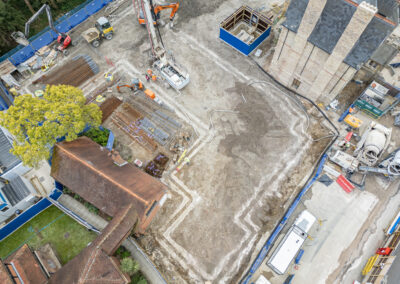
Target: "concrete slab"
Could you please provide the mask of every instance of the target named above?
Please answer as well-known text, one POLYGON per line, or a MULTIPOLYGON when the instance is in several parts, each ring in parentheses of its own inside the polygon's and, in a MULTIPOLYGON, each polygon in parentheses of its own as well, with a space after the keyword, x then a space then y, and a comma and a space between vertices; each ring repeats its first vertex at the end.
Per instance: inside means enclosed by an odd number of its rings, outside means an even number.
POLYGON ((305 201, 306 208, 323 222, 319 229, 315 234, 312 241, 305 251, 301 263, 294 279, 294 283, 307 283, 308 279, 313 279, 313 283, 324 283, 328 277, 338 266, 341 253, 348 248, 373 209, 379 199, 376 196, 368 192, 354 191, 349 194, 343 191, 341 187, 335 183, 328 188, 317 182, 312 189, 312 199, 305 201))

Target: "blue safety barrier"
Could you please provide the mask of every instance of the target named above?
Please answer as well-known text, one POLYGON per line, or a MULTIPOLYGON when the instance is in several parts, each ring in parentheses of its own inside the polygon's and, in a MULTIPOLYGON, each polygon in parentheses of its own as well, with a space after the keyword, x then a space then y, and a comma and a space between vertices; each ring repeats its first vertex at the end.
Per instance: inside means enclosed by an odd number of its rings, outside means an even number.
MULTIPOLYGON (((57 34, 48 27, 47 27, 29 39, 30 45, 26 47, 19 45, 17 47, 0 57, 0 62, 1 62, 7 59, 16 66, 22 63, 34 55, 35 52, 44 46, 48 45, 52 42, 57 39, 57 34)), ((68 12, 54 23, 57 31, 63 33, 67 32, 84 21, 89 17, 96 13, 113 0, 88 0, 68 12)))
POLYGON ((31 47, 33 47, 34 50, 37 51, 44 46, 45 46, 51 43, 55 40, 57 39, 57 34, 52 31, 49 31, 45 33, 40 37, 30 43, 31 47))
POLYGON ((88 16, 88 15, 85 9, 80 9, 82 10, 77 11, 74 15, 67 19, 71 26, 72 27, 74 27, 83 22, 88 16))
POLYGON ((299 264, 300 261, 304 253, 304 250, 302 249, 301 248, 295 259, 295 264, 299 264))
MULTIPOLYGON (((52 203, 46 198, 41 199, 41 200, 24 211, 19 215, 0 229, 0 241, 1 241, 14 232, 23 225, 41 212, 48 208, 52 203)), ((59 189, 54 189, 50 195, 48 196, 57 201, 62 194, 62 193, 59 189)))
POLYGON ((110 152, 112 150, 115 138, 115 137, 112 131, 110 130, 108 139, 106 147, 110 152))
POLYGON ((14 54, 9 58, 11 62, 15 65, 18 65, 23 62, 27 60, 34 55, 35 51, 34 50, 31 46, 26 46, 14 54))
POLYGON ((327 154, 324 154, 322 157, 317 169, 315 176, 305 185, 291 205, 285 214, 281 221, 270 236, 265 244, 262 248, 257 257, 250 268, 249 272, 241 282, 243 284, 247 284, 250 280, 256 271, 264 260, 269 250, 273 244, 283 228, 286 224, 287 221, 293 213, 297 207, 301 199, 307 191, 318 178, 323 170, 323 166, 327 158, 327 154))
POLYGON ((0 111, 2 111, 8 109, 8 107, 6 103, 2 97, 0 97, 0 111))
POLYGON ((46 198, 44 198, 35 204, 30 207, 14 219, 8 223, 3 227, 0 230, 0 241, 2 240, 11 234, 19 228, 38 214, 49 207, 52 203, 46 198))
POLYGON ((61 33, 65 33, 69 31, 69 30, 73 28, 72 27, 68 21, 64 21, 59 24, 55 26, 57 31, 59 31, 61 33))
POLYGON ((342 114, 338 120, 338 122, 342 122, 345 118, 350 112, 351 111, 349 110, 354 108, 354 104, 351 104, 347 110, 346 108, 346 111, 342 114))
POLYGON ((93 14, 97 12, 102 9, 105 5, 106 4, 102 1, 92 1, 92 2, 85 6, 85 9, 88 14, 93 14))

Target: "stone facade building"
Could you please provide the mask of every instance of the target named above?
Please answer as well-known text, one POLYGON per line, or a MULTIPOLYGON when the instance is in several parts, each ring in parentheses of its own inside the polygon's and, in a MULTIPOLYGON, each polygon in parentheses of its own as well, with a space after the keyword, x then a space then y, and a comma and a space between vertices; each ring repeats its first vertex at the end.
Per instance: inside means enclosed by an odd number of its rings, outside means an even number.
POLYGON ((275 51, 269 70, 276 79, 288 87, 312 99, 327 103, 334 99, 363 66, 369 66, 369 72, 376 73, 380 67, 390 62, 397 53, 399 45, 389 37, 398 25, 398 4, 396 0, 291 0, 275 51))

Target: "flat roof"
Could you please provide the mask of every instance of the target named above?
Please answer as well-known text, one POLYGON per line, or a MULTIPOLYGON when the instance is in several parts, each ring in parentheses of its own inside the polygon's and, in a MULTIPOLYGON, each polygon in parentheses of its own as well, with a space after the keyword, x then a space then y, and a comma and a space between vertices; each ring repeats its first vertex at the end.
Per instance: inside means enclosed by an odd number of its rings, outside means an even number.
POLYGON ((303 236, 301 230, 295 226, 292 226, 289 231, 274 252, 267 264, 276 272, 279 274, 284 274, 290 264, 295 257, 298 252, 303 244, 307 236, 305 233, 303 236))
POLYGON ((316 217, 306 210, 299 214, 299 215, 295 221, 294 224, 301 229, 306 233, 310 230, 312 226, 315 222, 316 221, 316 217))

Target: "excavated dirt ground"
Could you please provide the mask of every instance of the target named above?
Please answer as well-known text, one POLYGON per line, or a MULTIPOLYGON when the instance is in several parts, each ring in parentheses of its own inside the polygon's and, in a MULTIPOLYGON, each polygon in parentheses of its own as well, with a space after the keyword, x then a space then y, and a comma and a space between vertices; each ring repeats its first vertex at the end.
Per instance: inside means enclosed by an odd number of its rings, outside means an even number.
MULTIPOLYGON (((191 82, 180 93, 166 88, 163 82, 147 83, 146 87, 150 88, 170 107, 175 110, 177 117, 191 125, 196 133, 188 153, 191 162, 176 174, 171 166, 162 179, 170 188, 170 197, 160 210, 140 244, 170 283, 203 283, 207 280, 217 283, 232 283, 237 281, 254 256, 261 243, 279 221, 291 198, 295 195, 304 177, 315 162, 326 141, 314 144, 306 131, 307 119, 301 109, 283 92, 267 79, 252 61, 218 39, 219 23, 241 6, 242 2, 238 0, 223 1, 183 1, 173 30, 164 27, 160 28, 165 46, 172 51, 177 61, 189 71, 191 82), (289 186, 281 185, 290 179, 289 186)), ((71 48, 71 56, 78 54, 88 54, 99 64, 101 72, 116 71, 128 77, 138 77, 144 81, 144 74, 149 66, 149 45, 145 28, 138 25, 131 4, 129 0, 117 11, 119 15, 111 17, 115 32, 114 39, 105 42, 96 50, 79 40, 79 34, 94 24, 97 15, 78 27, 71 35, 77 39, 77 46, 71 48)), ((117 130, 117 140, 129 147, 118 145, 132 161, 139 156, 117 130)), ((252 8, 264 8, 275 1, 248 1, 252 8)), ((315 138, 327 135, 322 127, 320 132, 311 134, 315 138)), ((271 43, 262 46, 264 59, 269 56, 267 48, 271 43)), ((89 93, 90 86, 84 86, 89 93)))

